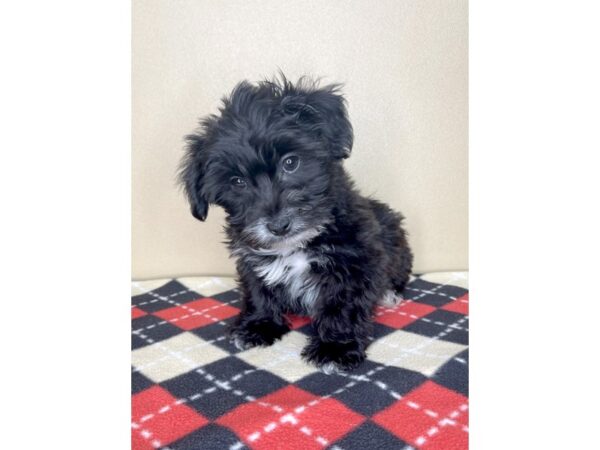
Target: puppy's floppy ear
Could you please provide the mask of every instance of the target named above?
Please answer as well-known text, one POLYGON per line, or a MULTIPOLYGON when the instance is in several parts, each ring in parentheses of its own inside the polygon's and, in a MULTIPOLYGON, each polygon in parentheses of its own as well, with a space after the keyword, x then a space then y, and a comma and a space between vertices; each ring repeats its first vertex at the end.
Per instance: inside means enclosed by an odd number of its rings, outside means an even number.
POLYGON ((326 86, 321 88, 311 87, 304 89, 301 80, 297 86, 298 90, 295 94, 286 96, 282 101, 284 113, 290 115, 295 115, 298 124, 307 128, 307 130, 315 133, 327 142, 334 157, 340 159, 349 157, 353 144, 353 129, 348 117, 345 101, 340 92, 341 86, 336 84, 326 86))
POLYGON ((206 219, 208 210, 208 202, 206 198, 202 193, 203 166, 202 157, 205 147, 205 138, 201 135, 190 135, 185 138, 188 144, 185 156, 180 167, 179 180, 182 185, 190 203, 192 215, 198 220, 203 221, 206 219))

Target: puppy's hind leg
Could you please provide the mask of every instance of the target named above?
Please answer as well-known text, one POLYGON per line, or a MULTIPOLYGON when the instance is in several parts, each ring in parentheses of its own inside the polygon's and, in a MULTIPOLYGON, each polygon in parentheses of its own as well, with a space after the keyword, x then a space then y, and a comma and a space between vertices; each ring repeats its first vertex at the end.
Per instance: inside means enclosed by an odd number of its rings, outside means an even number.
POLYGON ((413 257, 411 250, 407 246, 397 250, 396 258, 394 258, 395 263, 391 271, 391 283, 396 296, 401 298, 401 294, 404 290, 410 279, 412 269, 413 257))
MULTIPOLYGON (((402 225, 403 217, 402 215, 393 211, 386 205, 371 199, 371 204, 374 212, 381 226, 381 238, 384 249, 387 255, 386 274, 388 277, 388 287, 397 294, 401 294, 409 280, 412 269, 413 256, 407 240, 407 235, 402 225)), ((386 299, 389 301, 391 296, 386 299)))

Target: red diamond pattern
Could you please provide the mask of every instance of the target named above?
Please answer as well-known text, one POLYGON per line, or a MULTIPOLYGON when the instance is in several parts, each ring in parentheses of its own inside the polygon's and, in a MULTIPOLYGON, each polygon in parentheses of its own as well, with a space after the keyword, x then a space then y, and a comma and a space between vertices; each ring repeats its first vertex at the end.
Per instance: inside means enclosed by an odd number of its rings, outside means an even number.
POLYGON ((135 319, 147 315, 147 313, 139 308, 135 307, 133 307, 131 311, 132 317, 132 319, 135 319))
POLYGON ((343 436, 363 422, 365 418, 332 398, 323 399, 291 385, 251 403, 244 404, 217 420, 219 424, 224 425, 235 431, 250 448, 258 450, 269 450, 277 448, 285 448, 291 450, 303 450, 320 449, 343 436))
POLYGON ((417 303, 409 300, 405 300, 393 308, 377 307, 375 313, 375 321, 393 328, 400 329, 427 315, 436 310, 435 307, 427 304, 417 303))
POLYGON ((468 300, 469 294, 467 293, 462 296, 451 302, 445 305, 440 309, 442 309, 462 314, 467 315, 468 313, 468 300))
POLYGON ((209 422, 205 418, 184 404, 176 404, 177 399, 164 389, 158 386, 154 386, 137 394, 132 397, 132 421, 134 425, 132 431, 132 450, 150 449, 168 444, 209 422))
POLYGON ((203 298, 182 305, 169 308, 155 312, 154 315, 161 318, 182 329, 186 330, 190 330, 220 321, 234 316, 239 313, 239 309, 210 298, 203 298))
POLYGON ((373 417, 373 421, 380 425, 403 440, 420 449, 433 450, 464 450, 468 448, 468 398, 441 386, 431 381, 427 381, 410 393, 373 417))

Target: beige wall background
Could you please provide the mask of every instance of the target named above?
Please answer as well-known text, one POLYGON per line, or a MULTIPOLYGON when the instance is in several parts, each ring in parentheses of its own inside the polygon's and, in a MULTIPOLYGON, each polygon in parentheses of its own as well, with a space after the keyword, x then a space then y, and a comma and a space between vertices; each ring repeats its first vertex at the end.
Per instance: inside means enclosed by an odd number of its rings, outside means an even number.
POLYGON ((234 266, 223 243, 223 211, 214 206, 206 222, 195 221, 175 183, 177 166, 183 150, 183 136, 195 129, 199 117, 216 111, 220 98, 242 79, 257 80, 271 76, 280 68, 292 80, 304 74, 324 77, 325 82, 343 81, 355 134, 354 152, 346 165, 364 194, 372 194, 404 213, 415 257, 415 272, 468 268, 468 152, 468 8, 466 0, 357 1, 183 0, 133 0, 133 5, 132 238, 132 276, 137 279, 203 274, 234 274, 234 266))

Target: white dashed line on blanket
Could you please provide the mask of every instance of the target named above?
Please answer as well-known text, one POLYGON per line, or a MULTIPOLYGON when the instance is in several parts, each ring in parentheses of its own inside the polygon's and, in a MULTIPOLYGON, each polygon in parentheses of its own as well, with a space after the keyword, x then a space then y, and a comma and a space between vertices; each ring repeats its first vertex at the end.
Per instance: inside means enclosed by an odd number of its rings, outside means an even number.
MULTIPOLYGON (((468 404, 463 404, 458 409, 453 411, 447 416, 438 421, 437 425, 434 426, 429 429, 422 435, 421 435, 415 439, 415 443, 420 446, 421 446, 431 437, 438 433, 442 427, 450 425, 451 426, 458 426, 458 423, 453 419, 457 418, 460 414, 464 413, 468 408, 468 404)), ((461 425, 460 429, 468 434, 468 427, 461 425)))

